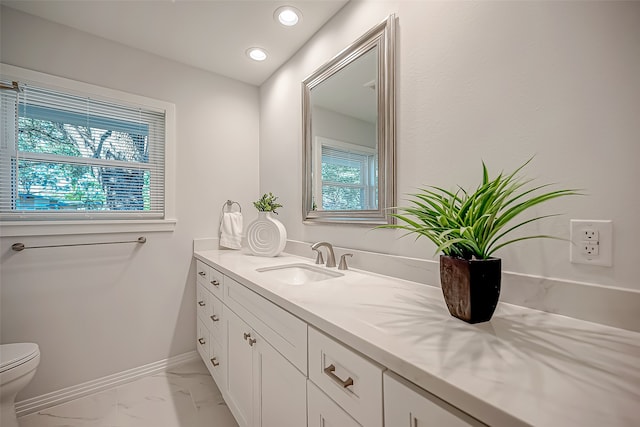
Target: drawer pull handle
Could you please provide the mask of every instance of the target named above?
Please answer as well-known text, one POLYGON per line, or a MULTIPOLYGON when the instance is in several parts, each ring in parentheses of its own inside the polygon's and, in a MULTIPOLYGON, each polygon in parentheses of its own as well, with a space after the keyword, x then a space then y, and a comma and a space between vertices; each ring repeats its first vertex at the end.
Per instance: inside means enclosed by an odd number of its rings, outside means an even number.
POLYGON ((210 316, 210 317, 213 322, 215 322, 219 321, 219 317, 217 315, 214 315, 210 316))
POLYGON ((244 339, 245 341, 252 336, 251 335, 250 333, 244 333, 243 336, 244 334, 244 339))
POLYGON ((198 341, 201 345, 203 345, 207 342, 202 338, 199 338, 198 341))
POLYGON ((206 306, 206 303, 203 301, 198 301, 198 305, 202 307, 206 306))
POLYGON ((249 338, 249 340, 248 341, 250 346, 252 346, 258 341, 254 338, 249 338))
POLYGON ((324 369, 324 373, 326 374, 333 380, 344 388, 346 388, 353 385, 354 383, 353 378, 349 377, 345 380, 340 379, 334 372, 336 367, 332 364, 330 365, 324 369))
POLYGON ((217 287, 221 284, 216 280, 212 280, 214 281, 209 282, 213 285, 217 287))
POLYGON ((210 359, 213 366, 215 367, 219 366, 220 362, 218 362, 216 357, 215 357, 211 359, 210 359))
POLYGON ((203 277, 207 275, 206 274, 204 271, 199 271, 201 272, 198 272, 199 275, 203 277))

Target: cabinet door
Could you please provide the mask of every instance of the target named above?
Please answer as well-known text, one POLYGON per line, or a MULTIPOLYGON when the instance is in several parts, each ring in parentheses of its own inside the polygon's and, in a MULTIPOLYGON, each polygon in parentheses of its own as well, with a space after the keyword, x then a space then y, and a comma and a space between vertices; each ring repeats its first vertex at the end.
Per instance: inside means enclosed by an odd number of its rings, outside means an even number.
POLYGON ((442 426, 453 427, 477 427, 485 425, 433 395, 421 389, 392 373, 384 373, 384 404, 385 426, 402 427, 426 427, 433 426, 438 427, 442 426))
POLYGON ((253 425, 252 414, 253 400, 252 362, 252 348, 249 344, 249 339, 253 339, 250 327, 232 311, 224 306, 224 321, 226 326, 227 348, 227 385, 226 392, 228 398, 227 403, 240 427, 249 427, 253 425))
POLYGON ((297 427, 306 426, 306 377, 293 365, 260 336, 254 332, 255 343, 253 343, 254 415, 254 427, 297 427))
MULTIPOLYGON (((332 400, 328 397, 312 382, 308 379, 307 383, 308 403, 308 427, 362 427, 332 400)), ((399 427, 401 424, 386 424, 390 427, 399 427)))

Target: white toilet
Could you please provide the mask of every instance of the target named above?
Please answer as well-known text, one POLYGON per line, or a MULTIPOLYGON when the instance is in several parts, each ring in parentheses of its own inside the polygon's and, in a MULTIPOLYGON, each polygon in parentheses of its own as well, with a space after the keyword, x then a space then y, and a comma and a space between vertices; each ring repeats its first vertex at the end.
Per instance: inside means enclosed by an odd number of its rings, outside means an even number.
POLYGON ((16 343, 12 344, 4 344, 0 345, 0 426, 5 427, 18 427, 17 419, 14 405, 16 395, 32 380, 40 361, 40 354, 38 345, 34 343, 16 343))

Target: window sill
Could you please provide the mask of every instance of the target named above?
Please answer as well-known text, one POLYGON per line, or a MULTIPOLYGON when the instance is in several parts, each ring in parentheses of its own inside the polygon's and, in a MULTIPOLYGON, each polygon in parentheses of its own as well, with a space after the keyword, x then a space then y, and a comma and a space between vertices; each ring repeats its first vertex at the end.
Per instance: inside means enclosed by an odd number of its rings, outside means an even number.
POLYGON ((95 234, 124 233, 157 232, 170 232, 174 231, 176 223, 176 219, 169 219, 165 220, 91 220, 75 221, 71 220, 67 221, 4 221, 0 222, 0 237, 37 236, 64 235, 95 234))

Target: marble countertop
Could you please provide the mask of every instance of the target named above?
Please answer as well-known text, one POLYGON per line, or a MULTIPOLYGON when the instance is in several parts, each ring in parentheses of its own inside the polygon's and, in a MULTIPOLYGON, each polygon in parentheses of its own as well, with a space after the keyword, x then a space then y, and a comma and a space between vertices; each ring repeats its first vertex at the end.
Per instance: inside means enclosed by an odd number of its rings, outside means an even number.
POLYGON ((274 258, 257 257, 240 251, 211 250, 194 252, 195 257, 207 263, 312 325, 487 424, 494 426, 640 426, 640 333, 633 332, 507 304, 500 302, 491 322, 469 325, 449 315, 439 288, 356 270, 345 271, 343 277, 296 286, 266 279, 255 269, 300 262, 312 264, 309 259, 285 254, 274 258))

